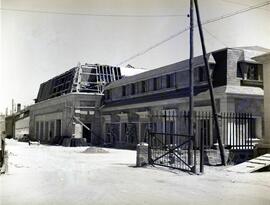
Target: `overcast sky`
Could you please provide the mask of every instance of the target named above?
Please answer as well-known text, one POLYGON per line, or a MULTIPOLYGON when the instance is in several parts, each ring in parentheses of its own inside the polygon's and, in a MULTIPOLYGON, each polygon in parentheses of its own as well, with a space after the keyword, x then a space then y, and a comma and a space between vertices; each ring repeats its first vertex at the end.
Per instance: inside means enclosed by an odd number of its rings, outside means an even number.
MULTIPOLYGON (((1 62, 0 79, 0 112, 5 112, 6 107, 11 107, 11 99, 15 98, 15 102, 25 105, 32 103, 37 94, 40 83, 75 66, 80 62, 108 64, 115 65, 126 59, 175 33, 182 30, 188 26, 189 20, 186 16, 189 10, 189 0, 63 0, 1 0, 1 49, 0 58, 1 62), (81 14, 96 14, 102 16, 85 15, 81 14)), ((207 50, 211 51, 225 47, 248 46, 256 45, 270 48, 270 5, 259 9, 250 11, 228 18, 204 26, 207 50)), ((188 46, 188 31, 178 36, 145 54, 125 64, 151 69, 176 62, 188 58, 189 53, 188 46)), ((212 19, 259 3, 266 2, 266 0, 199 0, 202 20, 212 19)), ((201 54, 200 46, 197 31, 195 31, 195 55, 201 54)))

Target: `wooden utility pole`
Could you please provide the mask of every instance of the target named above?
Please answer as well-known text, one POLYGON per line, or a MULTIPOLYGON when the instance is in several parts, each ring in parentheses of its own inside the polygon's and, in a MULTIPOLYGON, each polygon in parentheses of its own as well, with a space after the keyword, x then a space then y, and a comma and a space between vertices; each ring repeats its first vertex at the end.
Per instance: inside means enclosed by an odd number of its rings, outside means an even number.
MULTIPOLYGON (((189 164, 191 164, 191 152, 190 154, 191 148, 194 149, 194 169, 196 169, 196 149, 195 145, 196 137, 194 134, 193 126, 194 120, 193 112, 194 102, 193 98, 194 94, 194 84, 193 65, 194 49, 193 42, 193 38, 194 34, 193 33, 194 27, 193 18, 194 20, 193 7, 193 0, 190 0, 190 12, 189 16, 190 20, 190 34, 189 38, 190 42, 190 48, 189 67, 189 86, 190 90, 189 101, 189 113, 188 124, 189 136, 192 136, 194 140, 193 141, 193 148, 191 145, 189 148, 189 155, 188 153, 189 159, 189 164)), ((195 170, 194 170, 195 172, 197 171, 195 170)))
POLYGON ((196 0, 194 0, 196 13, 198 26, 199 30, 200 37, 202 49, 205 68, 206 73, 208 82, 210 95, 211 99, 212 113, 214 120, 216 131, 220 154, 222 165, 226 165, 224 150, 224 149, 221 138, 219 126, 217 113, 216 110, 215 100, 213 92, 213 88, 212 81, 210 74, 209 64, 207 59, 207 55, 204 41, 204 37, 202 27, 199 10, 198 1, 196 0))

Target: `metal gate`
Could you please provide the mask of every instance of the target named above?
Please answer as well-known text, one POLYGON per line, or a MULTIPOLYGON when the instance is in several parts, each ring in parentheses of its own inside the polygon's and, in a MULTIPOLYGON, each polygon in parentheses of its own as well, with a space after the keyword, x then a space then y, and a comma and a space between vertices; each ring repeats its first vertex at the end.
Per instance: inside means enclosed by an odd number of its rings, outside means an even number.
POLYGON ((151 127, 148 133, 147 140, 149 148, 149 163, 153 165, 157 165, 172 168, 190 172, 196 172, 196 157, 195 138, 196 137, 178 133, 175 125, 180 123, 184 134, 186 130, 187 130, 187 113, 178 113, 174 110, 163 110, 160 112, 156 113, 151 116, 151 127))
POLYGON ((185 171, 195 172, 196 168, 195 169, 196 161, 196 150, 192 149, 193 145, 193 137, 185 135, 172 134, 164 133, 149 132, 148 134, 149 156, 149 160, 150 164, 154 165, 158 165, 185 171), (168 138, 173 139, 171 143, 168 143, 168 138))

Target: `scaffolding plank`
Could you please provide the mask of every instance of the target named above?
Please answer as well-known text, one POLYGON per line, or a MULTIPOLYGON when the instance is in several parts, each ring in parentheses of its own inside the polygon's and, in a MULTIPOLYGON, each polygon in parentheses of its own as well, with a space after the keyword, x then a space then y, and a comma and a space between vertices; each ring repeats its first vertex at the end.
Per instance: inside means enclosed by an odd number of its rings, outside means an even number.
POLYGON ((250 160, 237 165, 229 168, 226 170, 229 171, 243 173, 250 173, 258 170, 268 166, 270 165, 270 154, 267 154, 260 156, 256 158, 250 160))

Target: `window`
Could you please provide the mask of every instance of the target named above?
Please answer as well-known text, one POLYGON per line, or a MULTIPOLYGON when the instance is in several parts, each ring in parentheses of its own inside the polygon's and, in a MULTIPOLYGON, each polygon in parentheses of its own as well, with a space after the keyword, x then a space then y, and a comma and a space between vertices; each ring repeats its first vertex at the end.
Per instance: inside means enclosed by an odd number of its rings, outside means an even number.
POLYGON ((126 96, 126 86, 122 86, 122 96, 126 96))
POLYGON ((131 84, 131 94, 134 95, 135 93, 135 84, 131 84))
POLYGON ((254 80, 258 80, 258 70, 257 65, 255 66, 254 64, 252 65, 253 64, 249 65, 248 66, 247 79, 254 80))
POLYGON ((166 88, 170 88, 174 87, 175 73, 171 74, 166 75, 166 88))
POLYGON ((146 92, 146 83, 147 82, 143 81, 141 83, 141 91, 142 93, 146 92))
POLYGON ((203 82, 208 80, 207 79, 205 67, 199 67, 198 72, 198 78, 199 82, 203 82))
POLYGON ((162 88, 162 77, 157 77, 153 79, 153 90, 158 90, 162 88))
POLYGON ((157 90, 157 78, 154 78, 153 81, 153 90, 157 90))
POLYGON ((243 78, 245 80, 257 80, 262 81, 263 77, 262 72, 262 65, 258 64, 255 64, 243 62, 239 62, 238 64, 237 71, 237 77, 243 78))

